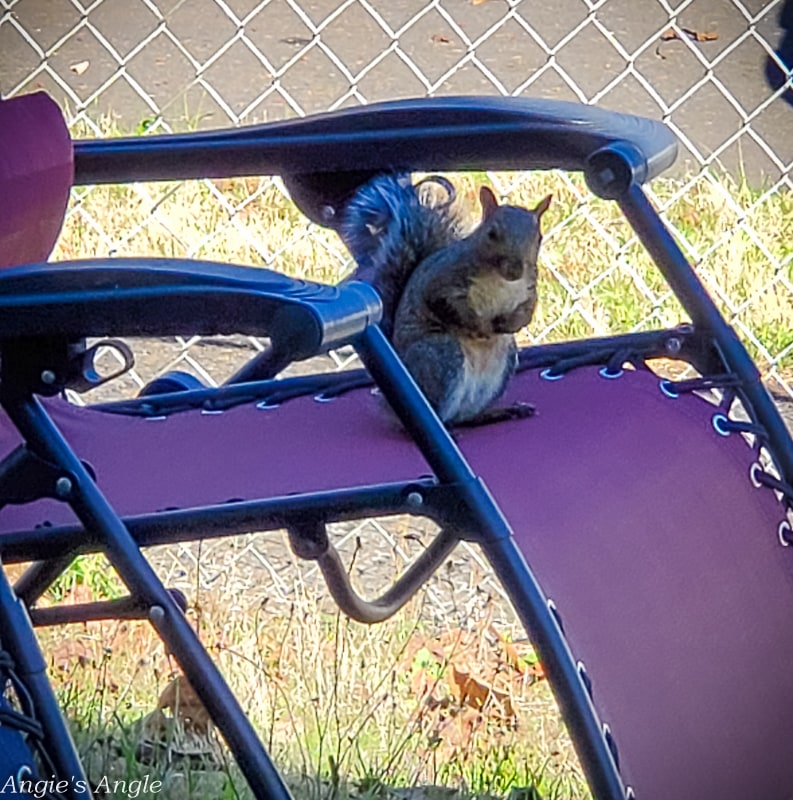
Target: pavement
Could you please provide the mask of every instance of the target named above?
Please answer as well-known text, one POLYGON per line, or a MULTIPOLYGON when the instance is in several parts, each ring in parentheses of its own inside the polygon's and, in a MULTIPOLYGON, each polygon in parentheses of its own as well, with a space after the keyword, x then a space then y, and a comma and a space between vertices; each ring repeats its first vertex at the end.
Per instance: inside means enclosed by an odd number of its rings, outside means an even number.
POLYGON ((697 0, 669 3, 679 13, 670 39, 670 16, 659 0, 559 0, 552 3, 519 2, 511 6, 504 0, 276 0, 230 0, 225 7, 213 0, 99 0, 84 13, 70 0, 3 0, 0 21, 0 90, 6 94, 44 87, 73 112, 84 112, 93 119, 108 115, 124 131, 140 131, 161 118, 169 127, 216 127, 281 118, 352 103, 428 94, 512 93, 593 102, 612 108, 668 120, 682 141, 676 173, 696 171, 703 161, 746 175, 755 183, 777 183, 793 166, 793 89, 782 90, 793 55, 793 0, 697 0))

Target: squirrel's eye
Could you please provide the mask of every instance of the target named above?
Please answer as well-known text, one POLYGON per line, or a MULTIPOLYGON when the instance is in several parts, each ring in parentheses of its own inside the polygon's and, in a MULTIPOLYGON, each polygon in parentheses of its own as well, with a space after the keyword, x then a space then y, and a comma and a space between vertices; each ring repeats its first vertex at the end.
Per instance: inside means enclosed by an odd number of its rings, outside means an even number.
POLYGON ((491 227, 487 233, 487 238, 492 241, 496 241, 500 239, 500 233, 497 227, 491 227))

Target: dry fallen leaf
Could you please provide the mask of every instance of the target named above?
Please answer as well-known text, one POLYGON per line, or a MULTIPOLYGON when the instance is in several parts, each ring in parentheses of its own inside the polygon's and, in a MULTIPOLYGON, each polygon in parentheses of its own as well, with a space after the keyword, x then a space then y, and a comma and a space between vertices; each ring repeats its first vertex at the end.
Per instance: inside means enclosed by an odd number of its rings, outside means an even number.
POLYGON ((51 650, 50 657, 53 664, 56 668, 65 671, 70 669, 75 665, 82 667, 87 666, 91 661, 91 653, 85 643, 78 639, 67 639, 62 642, 58 646, 51 650))
POLYGON ((514 644, 506 638, 498 631, 494 625, 490 625, 489 630, 497 639, 499 646, 502 650, 506 664, 522 675, 526 672, 526 664, 520 657, 514 644))
POLYGON ((459 670, 452 664, 452 679, 450 683, 450 689, 460 705, 466 705, 477 710, 482 710, 489 699, 498 704, 507 718, 516 719, 516 714, 509 695, 499 691, 477 680, 467 673, 459 670))
POLYGON ((69 68, 72 72, 79 76, 86 72, 90 65, 90 63, 87 59, 70 65, 69 68))
POLYGON ((312 39, 304 37, 294 36, 280 39, 279 41, 288 45, 295 47, 305 47, 311 43, 312 39))
MULTIPOLYGON (((719 37, 717 32, 702 32, 687 28, 681 28, 680 31, 693 41, 699 42, 716 41, 719 37)), ((668 41, 677 39, 682 41, 682 37, 678 31, 670 27, 660 35, 663 41, 668 41)))
POLYGON ((160 696, 157 706, 158 710, 170 710, 175 718, 180 719, 185 728, 191 728, 195 731, 204 733, 208 731, 212 724, 209 714, 196 693, 184 675, 180 675, 168 684, 160 696))

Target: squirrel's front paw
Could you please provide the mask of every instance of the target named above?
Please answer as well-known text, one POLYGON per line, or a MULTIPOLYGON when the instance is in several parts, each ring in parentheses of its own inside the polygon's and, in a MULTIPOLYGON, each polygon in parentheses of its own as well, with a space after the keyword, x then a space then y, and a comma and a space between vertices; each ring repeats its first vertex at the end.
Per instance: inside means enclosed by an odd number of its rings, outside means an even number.
POLYGON ((530 417, 536 413, 536 409, 532 404, 519 401, 517 401, 503 410, 506 411, 510 419, 522 419, 530 417))
POLYGON ((508 317, 503 315, 500 315, 493 318, 491 322, 491 328, 492 334, 513 334, 520 330, 523 325, 516 324, 515 321, 508 317))

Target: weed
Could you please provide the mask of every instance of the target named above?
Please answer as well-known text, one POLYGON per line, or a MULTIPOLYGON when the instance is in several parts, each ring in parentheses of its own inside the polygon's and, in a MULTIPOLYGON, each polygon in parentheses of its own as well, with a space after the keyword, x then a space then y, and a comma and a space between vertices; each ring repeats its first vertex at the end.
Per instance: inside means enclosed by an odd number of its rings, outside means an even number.
MULTIPOLYGON (((224 586, 200 591, 188 613, 296 794, 306 800, 361 800, 367 798, 415 800, 432 797, 429 787, 446 786, 455 800, 504 797, 513 789, 532 786, 545 799, 589 797, 548 687, 535 667, 536 657, 528 645, 512 641, 505 622, 503 636, 485 619, 475 635, 450 622, 441 629, 422 621, 421 596, 390 621, 371 628, 326 611, 326 599, 293 571, 289 612, 263 604, 253 591, 231 611, 224 586), (491 696, 463 697, 455 683, 464 672, 491 696)), ((192 737, 186 746, 182 728, 168 735, 157 732, 179 714, 158 712, 177 672, 148 624, 99 621, 41 632, 57 691, 69 714, 92 779, 163 781, 171 798, 250 797, 237 769, 192 737)))
MULTIPOLYGON (((148 255, 205 259, 267 267, 301 278, 333 283, 351 273, 353 264, 334 233, 308 222, 287 198, 278 179, 249 178, 76 188, 56 254, 57 258, 148 255)), ((487 179, 513 203, 531 205, 550 191, 555 198, 546 217, 538 311, 524 338, 536 342, 639 330, 681 322, 688 318, 613 203, 590 196, 580 176, 555 173, 497 174, 487 179)), ((658 180, 651 189, 684 250, 724 314, 750 344, 762 370, 774 368, 779 376, 791 374, 793 361, 793 201, 787 189, 765 192, 713 176, 693 181, 682 194, 678 182, 658 180)), ((463 203, 476 210, 476 175, 455 178, 463 203)))

